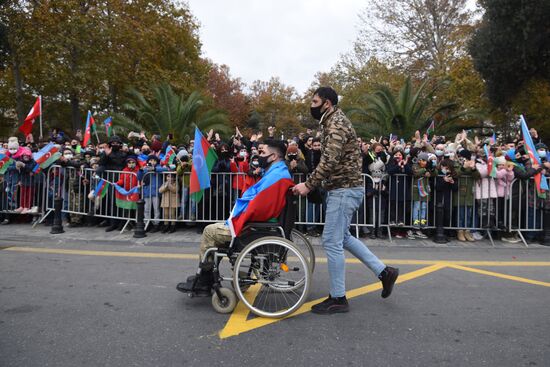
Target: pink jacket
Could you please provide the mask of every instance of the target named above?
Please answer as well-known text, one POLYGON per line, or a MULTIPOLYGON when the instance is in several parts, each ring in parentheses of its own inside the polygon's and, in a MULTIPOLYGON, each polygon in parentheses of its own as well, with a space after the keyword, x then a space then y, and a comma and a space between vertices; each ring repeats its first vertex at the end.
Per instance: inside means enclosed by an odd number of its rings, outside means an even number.
POLYGON ((514 179, 514 174, 513 170, 501 169, 497 171, 497 179, 496 177, 497 193, 499 198, 505 197, 505 198, 509 197, 510 191, 509 193, 511 183, 514 179))
POLYGON ((489 177, 488 166, 484 163, 477 163, 476 167, 480 174, 481 178, 476 181, 475 190, 475 195, 476 199, 480 199, 497 198, 497 190, 496 179, 489 177))

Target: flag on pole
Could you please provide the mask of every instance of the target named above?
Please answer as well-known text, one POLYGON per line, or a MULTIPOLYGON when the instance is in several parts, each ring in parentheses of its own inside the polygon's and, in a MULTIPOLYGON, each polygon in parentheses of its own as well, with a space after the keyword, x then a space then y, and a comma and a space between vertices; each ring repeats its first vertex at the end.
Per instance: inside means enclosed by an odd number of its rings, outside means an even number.
POLYGON ((112 183, 116 190, 115 193, 115 202, 116 206, 122 209, 129 209, 127 210, 137 209, 137 202, 139 199, 139 187, 137 186, 129 190, 125 190, 124 188, 120 186, 115 183, 112 183))
POLYGON ((429 126, 427 130, 427 134, 429 135, 435 131, 435 123, 433 119, 432 118, 431 124, 429 126))
POLYGON ((25 119, 23 123, 18 129, 26 136, 32 133, 33 125, 36 118, 41 116, 41 97, 39 96, 36 100, 33 106, 25 119))
POLYGON ((210 144, 197 127, 195 129, 195 135, 192 162, 192 167, 190 179, 190 196, 197 202, 201 200, 205 189, 210 188, 210 176, 212 168, 218 158, 214 149, 210 148, 210 144))
POLYGON ((36 153, 33 153, 33 158, 34 160, 40 168, 44 169, 48 167, 58 160, 62 155, 57 147, 54 143, 49 143, 36 153))
MULTIPOLYGON (((541 163, 540 159, 536 150, 531 136, 527 125, 523 115, 520 115, 521 128, 524 142, 524 146, 528 153, 532 162, 540 165, 541 163)), ((542 179, 542 173, 537 173, 534 177, 538 193, 540 195, 544 194, 545 191, 549 191, 549 187, 548 183, 546 179, 542 179)))
POLYGON ((7 155, 3 154, 0 153, 0 174, 4 174, 5 172, 8 168, 13 162, 13 160, 9 157, 7 155))
POLYGON ((106 132, 107 137, 110 137, 112 134, 112 117, 108 117, 108 118, 104 120, 104 124, 106 132))
POLYGON ((106 194, 108 190, 108 182, 105 180, 100 178, 99 181, 94 190, 94 194, 96 197, 103 198, 106 194))
POLYGON ((34 174, 38 174, 41 170, 41 169, 40 165, 36 163, 32 170, 32 171, 34 174))
POLYGON ((487 145, 484 145, 484 150, 486 155, 487 161, 487 167, 488 175, 493 178, 496 178, 497 174, 497 171, 496 166, 494 163, 494 158, 492 154, 488 148, 487 145))
POLYGON ((96 131, 95 130, 95 121, 92 116, 91 111, 88 111, 86 122, 85 132, 82 145, 86 147, 91 140, 91 133, 96 131))
POLYGON ((496 137, 496 133, 494 131, 490 141, 491 145, 495 145, 497 141, 496 137))
POLYGON ((173 162, 175 158, 175 154, 173 149, 171 145, 168 145, 166 149, 165 153, 162 159, 161 160, 161 165, 167 166, 168 165, 173 164, 173 162))

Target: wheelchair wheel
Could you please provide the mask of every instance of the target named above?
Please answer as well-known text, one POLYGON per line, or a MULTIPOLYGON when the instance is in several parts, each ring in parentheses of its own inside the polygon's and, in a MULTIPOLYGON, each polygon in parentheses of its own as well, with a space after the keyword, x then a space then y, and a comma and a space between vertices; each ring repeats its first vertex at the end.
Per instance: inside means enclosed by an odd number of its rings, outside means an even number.
POLYGON ((231 313, 236 306, 237 302, 237 298, 235 294, 231 289, 227 288, 220 288, 219 290, 223 297, 219 298, 216 292, 213 292, 212 301, 212 305, 216 312, 224 314, 231 313))
POLYGON ((308 261, 311 274, 315 273, 314 272, 315 266, 315 253, 313 247, 311 243, 306 236, 296 229, 292 229, 290 235, 290 239, 297 249, 301 251, 306 257, 308 261))
POLYGON ((299 308, 305 301, 308 295, 311 281, 311 274, 308 261, 301 251, 290 241, 280 237, 264 237, 251 243, 243 249, 235 262, 233 284, 239 299, 255 314, 262 317, 279 318, 290 314, 299 308))

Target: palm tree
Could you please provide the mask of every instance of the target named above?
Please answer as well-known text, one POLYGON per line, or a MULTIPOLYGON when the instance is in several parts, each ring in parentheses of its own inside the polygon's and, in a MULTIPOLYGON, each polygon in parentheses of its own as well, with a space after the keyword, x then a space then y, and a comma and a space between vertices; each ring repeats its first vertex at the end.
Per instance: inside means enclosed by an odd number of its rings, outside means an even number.
POLYGON ((201 110, 205 103, 200 94, 196 91, 191 93, 186 99, 181 95, 177 95, 169 84, 162 84, 153 89, 154 103, 149 102, 141 93, 134 89, 128 91, 128 101, 122 106, 125 113, 121 114, 115 114, 115 126, 124 130, 131 130, 144 131, 165 136, 169 133, 174 134, 174 141, 188 141, 193 134, 195 125, 202 131, 213 129, 224 134, 229 131, 227 114, 215 109, 201 110))
POLYGON ((396 97, 387 86, 379 86, 374 93, 363 96, 362 105, 349 110, 350 114, 359 118, 363 121, 356 124, 358 131, 366 135, 375 136, 385 136, 390 133, 403 137, 410 137, 418 130, 426 130, 434 119, 438 121, 436 125, 436 134, 440 135, 461 130, 464 126, 458 120, 464 117, 478 117, 480 113, 463 111, 454 113, 458 105, 452 102, 436 105, 436 91, 448 81, 444 80, 437 83, 428 91, 428 80, 424 81, 415 93, 409 76, 396 97))

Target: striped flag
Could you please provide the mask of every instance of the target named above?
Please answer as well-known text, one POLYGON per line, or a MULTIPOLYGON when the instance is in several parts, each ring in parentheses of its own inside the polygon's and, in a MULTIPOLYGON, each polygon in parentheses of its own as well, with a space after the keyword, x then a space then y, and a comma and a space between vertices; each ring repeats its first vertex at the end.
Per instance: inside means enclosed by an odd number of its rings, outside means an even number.
POLYGON ((106 194, 108 190, 108 182, 103 179, 99 179, 99 181, 94 190, 94 194, 96 197, 103 198, 106 194))
POLYGON ((0 174, 4 174, 5 172, 8 168, 13 162, 13 160, 9 157, 4 154, 0 154, 0 174))
POLYGON ((195 136, 192 163, 192 167, 190 179, 190 195, 197 203, 201 200, 205 189, 210 188, 210 176, 212 168, 218 158, 214 149, 210 148, 210 144, 197 127, 195 129, 195 136))
POLYGON ((58 160, 62 155, 59 151, 58 147, 53 143, 49 143, 36 153, 33 153, 33 157, 34 161, 38 164, 40 168, 44 169, 47 168, 58 160))
MULTIPOLYGON (((541 165, 541 162, 537 152, 524 117, 520 115, 521 128, 524 142, 524 146, 528 153, 532 162, 541 165)), ((542 173, 537 173, 534 177, 538 193, 540 194, 544 194, 544 191, 549 191, 548 183, 546 179, 542 179, 542 173)))
POLYGON ((122 187, 116 184, 113 184, 116 190, 115 193, 115 202, 116 206, 122 209, 129 209, 127 210, 137 209, 137 202, 139 199, 139 187, 137 186, 129 190, 126 190, 122 187))
POLYGON ((433 119, 432 119, 431 123, 428 128, 426 134, 427 132, 427 136, 428 135, 432 134, 435 130, 435 123, 433 119))
POLYGON ((264 222, 279 216, 286 204, 286 195, 288 191, 294 184, 285 162, 280 161, 272 164, 264 175, 257 183, 250 187, 243 193, 242 197, 237 199, 227 223, 233 237, 238 236, 245 224, 252 221, 257 222, 264 222))
POLYGON ((484 150, 486 155, 487 161, 487 167, 488 175, 493 178, 496 178, 497 174, 497 171, 496 166, 494 163, 494 158, 492 154, 488 148, 487 145, 484 145, 484 150))
POLYGON ((110 137, 112 134, 112 117, 107 117, 109 118, 105 119, 103 123, 104 123, 105 128, 107 137, 110 137))
POLYGON ((85 131, 82 144, 83 146, 87 146, 91 139, 91 133, 95 131, 95 121, 93 117, 92 116, 91 111, 88 111, 88 115, 87 115, 85 131))
POLYGON ((168 145, 166 149, 165 153, 162 159, 161 160, 161 165, 167 166, 168 165, 173 164, 173 162, 175 158, 175 154, 173 149, 171 145, 168 145))

